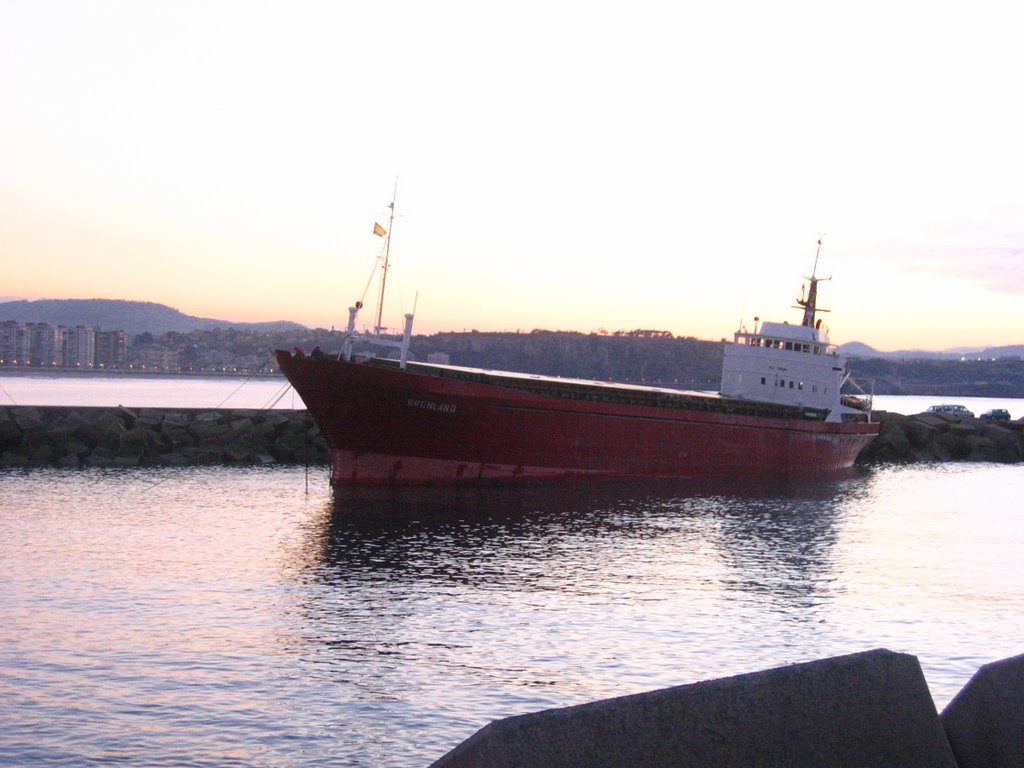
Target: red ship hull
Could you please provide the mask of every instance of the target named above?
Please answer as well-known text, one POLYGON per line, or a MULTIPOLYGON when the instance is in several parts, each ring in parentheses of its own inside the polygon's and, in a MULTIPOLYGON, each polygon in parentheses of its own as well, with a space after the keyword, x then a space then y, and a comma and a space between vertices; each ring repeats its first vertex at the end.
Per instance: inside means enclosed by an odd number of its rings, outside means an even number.
POLYGON ((776 480, 817 477, 849 468, 862 448, 878 433, 878 423, 832 423, 796 408, 754 404, 707 395, 621 387, 411 364, 405 371, 395 365, 300 357, 278 350, 278 365, 306 404, 331 449, 333 486, 461 484, 485 481, 560 479, 577 477, 710 479, 762 477, 776 480))

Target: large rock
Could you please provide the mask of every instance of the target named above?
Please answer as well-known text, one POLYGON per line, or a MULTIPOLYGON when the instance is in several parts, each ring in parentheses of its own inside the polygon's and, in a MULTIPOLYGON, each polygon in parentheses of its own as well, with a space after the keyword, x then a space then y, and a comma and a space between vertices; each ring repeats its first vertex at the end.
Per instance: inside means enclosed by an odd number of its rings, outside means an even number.
POLYGON ((72 410, 66 414, 67 423, 74 426, 76 434, 82 441, 89 445, 97 445, 102 438, 102 433, 91 420, 78 411, 72 410))
POLYGON ((957 768, 916 657, 883 650, 867 652, 505 719, 489 724, 435 763, 433 768, 578 768, 652 768, 764 766, 811 767, 957 768))
POLYGON ((83 465, 94 467, 106 467, 114 464, 116 456, 115 452, 108 448, 101 446, 97 446, 83 461, 83 465))
POLYGON ((197 420, 187 427, 195 441, 195 445, 205 447, 222 447, 228 444, 234 437, 234 433, 229 426, 197 420))
POLYGON ((45 425, 40 412, 37 408, 29 406, 19 406, 11 409, 11 416, 19 428, 24 432, 42 429, 45 425))
POLYGON ((175 426, 170 426, 170 421, 165 421, 161 428, 161 437, 166 440, 173 450, 177 450, 194 445, 195 441, 192 435, 187 429, 175 426))
POLYGON ((150 408, 140 409, 135 420, 134 426, 139 427, 156 428, 163 422, 165 414, 162 410, 150 408))
POLYGON ((164 429, 179 427, 177 428, 183 428, 187 426, 189 422, 189 418, 187 412, 177 411, 172 411, 164 413, 163 426, 164 429))
POLYGON ((130 425, 134 424, 134 418, 128 419, 121 409, 102 409, 94 414, 92 420, 93 425, 101 432, 124 432, 130 425))
POLYGON ((253 423, 252 419, 246 416, 246 417, 235 418, 230 423, 230 427, 235 435, 247 435, 253 431, 253 423))
POLYGON ((0 447, 11 447, 16 446, 20 443, 22 435, 22 430, 17 424, 6 409, 0 409, 0 447))
POLYGON ((960 768, 1019 768, 1024 765, 1024 654, 982 666, 943 712, 941 720, 960 768))
POLYGON ((882 422, 879 435, 872 446, 877 457, 882 460, 893 461, 905 460, 912 449, 912 443, 904 431, 902 422, 894 419, 888 419, 882 422))
POLYGON ((21 452, 3 451, 0 455, 0 466, 9 467, 23 467, 28 465, 28 458, 21 452))
POLYGON ((943 422, 940 427, 920 417, 915 418, 909 418, 904 421, 903 429, 914 448, 925 451, 929 450, 937 432, 942 431, 949 427, 943 422))

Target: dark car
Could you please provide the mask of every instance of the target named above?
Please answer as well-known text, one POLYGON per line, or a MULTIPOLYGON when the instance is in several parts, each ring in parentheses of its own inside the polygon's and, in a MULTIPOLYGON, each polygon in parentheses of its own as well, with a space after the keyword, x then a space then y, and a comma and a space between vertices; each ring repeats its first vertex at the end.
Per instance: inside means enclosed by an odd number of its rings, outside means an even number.
POLYGON ((999 421, 1010 421, 1010 415, 1008 410, 999 408, 986 411, 979 417, 984 420, 999 421))

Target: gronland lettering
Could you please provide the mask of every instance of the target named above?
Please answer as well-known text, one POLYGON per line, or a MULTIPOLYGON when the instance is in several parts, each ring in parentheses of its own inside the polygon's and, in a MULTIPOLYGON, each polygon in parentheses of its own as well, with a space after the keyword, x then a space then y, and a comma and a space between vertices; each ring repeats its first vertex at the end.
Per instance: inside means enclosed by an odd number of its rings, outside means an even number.
POLYGON ((455 404, 445 403, 438 403, 433 401, 411 398, 407 402, 407 406, 443 413, 454 414, 458 408, 455 404))

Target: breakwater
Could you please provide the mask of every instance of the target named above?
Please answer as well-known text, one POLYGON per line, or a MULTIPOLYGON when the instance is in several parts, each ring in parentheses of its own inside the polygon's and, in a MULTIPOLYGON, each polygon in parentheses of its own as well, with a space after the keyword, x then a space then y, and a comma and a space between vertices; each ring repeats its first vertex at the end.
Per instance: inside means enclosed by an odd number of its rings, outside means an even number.
POLYGON ((319 463, 328 461, 327 445, 307 411, 232 409, 171 409, 108 407, 0 406, 0 466, 12 467, 50 465, 70 468, 151 465, 319 463))
MULTIPOLYGON (((239 409, 186 409, 56 406, 0 406, 0 466, 35 466, 92 467, 151 465, 318 463, 328 462, 328 446, 307 411, 239 409)), ((1024 421, 996 422, 932 413, 907 416, 895 413, 875 412, 881 427, 879 436, 862 453, 857 463, 974 461, 1012 463, 1024 461, 1024 421)))
POLYGON ((858 459, 858 463, 897 463, 971 461, 1009 463, 1016 463, 1024 460, 1024 424, 1021 420, 997 422, 942 413, 924 413, 910 416, 880 411, 874 413, 873 418, 880 422, 880 435, 866 447, 858 459))

